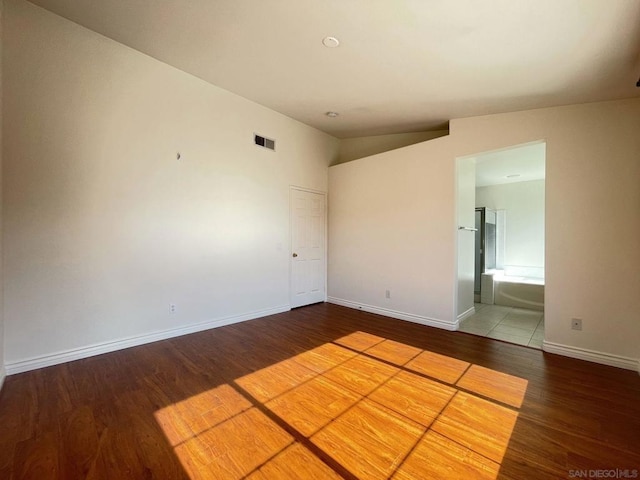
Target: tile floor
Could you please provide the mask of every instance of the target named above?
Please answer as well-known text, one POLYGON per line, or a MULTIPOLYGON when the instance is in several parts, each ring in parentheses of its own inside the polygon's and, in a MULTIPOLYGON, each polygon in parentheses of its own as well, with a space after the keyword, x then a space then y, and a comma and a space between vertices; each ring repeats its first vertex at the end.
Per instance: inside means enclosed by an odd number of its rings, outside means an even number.
POLYGON ((526 346, 541 349, 544 336, 544 316, 543 312, 499 305, 490 305, 475 303, 475 309, 476 313, 464 320, 460 326, 459 330, 464 332, 526 346))

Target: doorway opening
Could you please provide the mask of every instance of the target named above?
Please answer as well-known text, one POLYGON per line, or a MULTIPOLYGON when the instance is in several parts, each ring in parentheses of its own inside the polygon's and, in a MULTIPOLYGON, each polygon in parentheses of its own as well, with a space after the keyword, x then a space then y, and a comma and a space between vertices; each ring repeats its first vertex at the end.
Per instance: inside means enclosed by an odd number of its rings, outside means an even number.
POLYGON ((541 349, 544 336, 544 278, 545 158, 546 144, 541 141, 496 151, 479 154, 467 160, 473 162, 475 175, 474 194, 474 226, 468 230, 474 230, 473 248, 473 308, 460 321, 460 331, 541 349))

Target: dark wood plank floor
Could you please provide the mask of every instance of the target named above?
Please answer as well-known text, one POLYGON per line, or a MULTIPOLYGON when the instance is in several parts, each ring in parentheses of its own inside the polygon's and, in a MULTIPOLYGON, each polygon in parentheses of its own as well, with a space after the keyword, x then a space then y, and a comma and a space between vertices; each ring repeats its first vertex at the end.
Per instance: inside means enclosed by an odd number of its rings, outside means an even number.
POLYGON ((224 479, 439 478, 542 479, 574 478, 579 474, 595 475, 597 469, 640 471, 640 376, 634 372, 583 362, 485 338, 439 330, 327 304, 320 304, 277 315, 8 377, 0 395, 0 479, 112 479, 129 478, 188 479, 205 478, 224 479))

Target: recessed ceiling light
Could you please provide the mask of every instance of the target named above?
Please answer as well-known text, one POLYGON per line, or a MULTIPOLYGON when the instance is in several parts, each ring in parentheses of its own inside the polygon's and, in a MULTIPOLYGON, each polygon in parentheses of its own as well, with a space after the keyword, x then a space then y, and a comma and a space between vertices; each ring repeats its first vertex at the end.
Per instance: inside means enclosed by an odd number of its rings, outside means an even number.
POLYGON ((507 175, 506 178, 516 178, 522 176, 519 174, 509 174, 511 175, 507 175))
POLYGON ((333 111, 329 111, 325 113, 325 115, 331 118, 334 118, 339 116, 339 113, 333 111))
POLYGON ((323 45, 328 48, 335 48, 339 46, 340 42, 336 37, 330 36, 326 36, 322 41, 323 45))

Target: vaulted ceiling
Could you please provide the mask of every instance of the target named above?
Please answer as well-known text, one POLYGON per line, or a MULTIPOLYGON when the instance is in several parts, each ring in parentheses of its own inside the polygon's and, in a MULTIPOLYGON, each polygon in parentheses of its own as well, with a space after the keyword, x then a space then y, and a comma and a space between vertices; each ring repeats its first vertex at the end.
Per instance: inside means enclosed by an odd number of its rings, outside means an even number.
POLYGON ((31 0, 35 4, 216 85, 341 138, 444 128, 450 119, 524 109, 640 96, 635 84, 640 74, 640 1, 625 0, 179 0, 31 0), (341 42, 337 48, 326 48, 321 41, 331 35, 341 42), (324 114, 331 110, 340 114, 332 119, 324 114))

